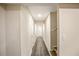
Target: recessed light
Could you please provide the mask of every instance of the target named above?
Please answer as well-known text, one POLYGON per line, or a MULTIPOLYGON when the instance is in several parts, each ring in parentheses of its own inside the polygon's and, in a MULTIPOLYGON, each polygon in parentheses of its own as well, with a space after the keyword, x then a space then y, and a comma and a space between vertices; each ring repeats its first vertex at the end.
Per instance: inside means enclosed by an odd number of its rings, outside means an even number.
POLYGON ((40 14, 38 14, 38 17, 42 17, 42 15, 40 14))

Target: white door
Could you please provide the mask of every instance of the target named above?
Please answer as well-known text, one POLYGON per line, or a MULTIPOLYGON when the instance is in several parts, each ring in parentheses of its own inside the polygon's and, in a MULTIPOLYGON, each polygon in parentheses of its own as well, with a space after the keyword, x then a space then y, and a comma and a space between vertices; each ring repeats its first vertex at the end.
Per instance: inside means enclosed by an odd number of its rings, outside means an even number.
POLYGON ((63 55, 67 56, 78 55, 79 57, 79 9, 59 9, 59 20, 60 28, 59 26, 60 30, 59 28, 60 32, 59 45, 59 55, 63 55))

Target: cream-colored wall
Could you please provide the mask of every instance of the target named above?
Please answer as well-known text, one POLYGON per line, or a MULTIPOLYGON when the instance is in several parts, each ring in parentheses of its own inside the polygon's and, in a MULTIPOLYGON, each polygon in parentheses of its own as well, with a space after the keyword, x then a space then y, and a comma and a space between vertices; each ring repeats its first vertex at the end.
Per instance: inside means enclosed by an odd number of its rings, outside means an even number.
POLYGON ((4 6, 1 5, 0 8, 0 29, 1 27, 0 32, 0 55, 15 56, 24 55, 22 56, 26 55, 25 56, 31 55, 32 51, 32 48, 34 44, 35 40, 33 39, 35 39, 33 35, 33 28, 34 22, 33 24, 33 19, 27 7, 22 6, 18 5, 9 4, 4 6))
POLYGON ((35 24, 34 28, 35 26, 34 31, 35 37, 42 36, 42 38, 45 34, 44 33, 44 26, 45 28, 44 23, 43 21, 35 21, 34 24, 35 24))
POLYGON ((4 5, 1 5, 0 3, 0 56, 5 56, 6 54, 6 38, 5 25, 5 9, 4 5))
POLYGON ((23 6, 21 6, 20 15, 20 27, 21 31, 20 29, 21 35, 20 34, 21 38, 21 55, 24 56, 30 56, 32 52, 32 48, 34 44, 35 38, 34 40, 33 31, 33 27, 34 23, 33 25, 33 19, 28 9, 29 8, 27 8, 23 6))
POLYGON ((19 24, 20 20, 20 6, 16 5, 7 5, 6 8, 6 55, 11 56, 15 56, 19 55, 18 56, 22 54, 19 52, 21 52, 20 45, 20 22, 19 24))
POLYGON ((50 30, 51 27, 50 26, 50 13, 45 21, 45 39, 44 40, 48 50, 49 51, 51 50, 50 46, 51 48, 50 39, 51 39, 50 32, 51 28, 50 30))
POLYGON ((50 42, 51 46, 51 49, 53 49, 53 47, 57 46, 57 12, 51 12, 50 17, 51 15, 51 44, 50 42))
POLYGON ((61 55, 68 56, 73 56, 71 55, 75 56, 79 56, 79 45, 78 47, 79 43, 79 9, 69 9, 65 8, 64 10, 63 8, 61 9, 60 7, 59 12, 59 25, 60 23, 59 27, 59 31, 60 29, 59 34, 60 38, 59 39, 59 45, 60 43, 59 48, 59 55, 60 55, 63 56, 61 55))

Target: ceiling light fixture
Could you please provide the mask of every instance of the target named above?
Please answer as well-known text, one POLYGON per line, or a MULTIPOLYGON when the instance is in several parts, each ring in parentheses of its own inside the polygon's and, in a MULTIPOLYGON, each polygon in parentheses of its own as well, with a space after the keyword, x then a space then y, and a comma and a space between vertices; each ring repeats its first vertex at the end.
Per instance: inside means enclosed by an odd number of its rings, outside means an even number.
POLYGON ((39 19, 41 17, 43 16, 40 14, 38 14, 39 19))

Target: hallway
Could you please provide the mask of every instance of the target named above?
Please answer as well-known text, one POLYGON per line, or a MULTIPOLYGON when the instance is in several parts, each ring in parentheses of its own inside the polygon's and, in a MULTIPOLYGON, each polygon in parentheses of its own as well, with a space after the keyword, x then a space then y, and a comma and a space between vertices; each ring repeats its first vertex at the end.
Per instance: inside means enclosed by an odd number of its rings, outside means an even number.
POLYGON ((57 26, 57 4, 52 4, 48 3, 44 4, 40 3, 36 4, 28 3, 20 4, 21 3, 17 4, 0 4, 0 56, 4 56, 2 55, 7 56, 51 56, 51 52, 55 46, 56 48, 57 46, 57 28, 56 30, 57 26))
POLYGON ((12 4, 5 3, 7 4, 3 3, 5 4, 0 4, 0 56, 52 56, 50 55, 54 56, 61 55, 59 56, 64 55, 62 56, 71 55, 77 55, 75 56, 79 55, 79 46, 78 48, 79 40, 79 11, 78 7, 79 9, 79 4, 74 4, 74 3, 72 4, 68 3, 70 4, 65 4, 59 3, 61 4, 55 3, 45 3, 47 4, 41 3, 21 3, 17 4, 16 2, 16 4, 10 3, 12 4))

